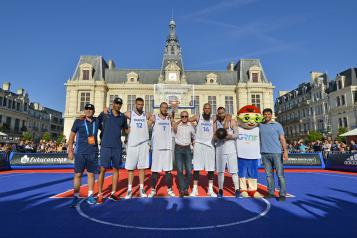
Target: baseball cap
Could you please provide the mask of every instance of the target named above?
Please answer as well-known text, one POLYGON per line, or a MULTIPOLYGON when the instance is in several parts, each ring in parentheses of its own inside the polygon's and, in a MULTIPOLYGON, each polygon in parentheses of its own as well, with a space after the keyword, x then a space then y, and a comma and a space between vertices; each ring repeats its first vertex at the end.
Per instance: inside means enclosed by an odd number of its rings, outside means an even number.
POLYGON ((94 105, 89 103, 87 103, 84 108, 87 110, 93 110, 94 112, 95 108, 94 105))
POLYGON ((113 102, 113 103, 118 104, 123 104, 123 102, 121 98, 118 97, 114 99, 113 102))

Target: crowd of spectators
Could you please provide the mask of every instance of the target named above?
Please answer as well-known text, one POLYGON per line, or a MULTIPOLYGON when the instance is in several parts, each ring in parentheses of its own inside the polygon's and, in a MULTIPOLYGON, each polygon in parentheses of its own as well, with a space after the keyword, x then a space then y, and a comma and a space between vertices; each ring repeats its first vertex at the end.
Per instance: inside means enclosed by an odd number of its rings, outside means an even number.
POLYGON ((0 143, 0 151, 4 152, 8 152, 12 151, 28 153, 47 153, 66 152, 67 150, 67 146, 66 142, 60 143, 55 142, 57 141, 51 140, 50 141, 40 140, 37 144, 33 141, 24 141, 22 140, 18 143, 0 143))
POLYGON ((335 140, 334 141, 330 138, 329 138, 322 141, 319 140, 311 142, 305 142, 302 138, 298 141, 294 140, 292 144, 288 144, 288 148, 289 152, 322 152, 326 153, 331 152, 340 152, 353 151, 357 151, 357 144, 352 140, 347 145, 346 143, 335 140))

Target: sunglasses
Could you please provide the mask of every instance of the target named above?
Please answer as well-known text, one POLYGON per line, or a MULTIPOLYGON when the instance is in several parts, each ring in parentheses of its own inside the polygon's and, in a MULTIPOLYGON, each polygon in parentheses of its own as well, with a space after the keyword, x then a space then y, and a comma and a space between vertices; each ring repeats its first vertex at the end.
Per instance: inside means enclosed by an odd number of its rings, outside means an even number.
POLYGON ((181 116, 181 118, 188 118, 188 116, 181 116))

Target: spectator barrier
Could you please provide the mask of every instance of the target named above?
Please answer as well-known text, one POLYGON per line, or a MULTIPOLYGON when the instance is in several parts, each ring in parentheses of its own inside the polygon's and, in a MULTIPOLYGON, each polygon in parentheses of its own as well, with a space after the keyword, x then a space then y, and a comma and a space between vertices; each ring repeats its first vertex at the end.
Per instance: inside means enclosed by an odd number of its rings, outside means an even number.
MULTIPOLYGON (((305 169, 314 169, 318 168, 323 169, 325 168, 325 164, 323 158, 322 152, 307 152, 309 153, 290 152, 288 155, 288 160, 283 160, 284 168, 291 169, 300 169, 298 168, 305 169)), ((260 168, 265 168, 260 160, 259 167, 260 168)))
POLYGON ((2 171, 9 170, 10 168, 7 157, 7 154, 4 152, 0 152, 0 171, 2 171))
POLYGON ((357 152, 330 152, 328 156, 326 165, 326 169, 333 170, 356 172, 357 172, 357 152))

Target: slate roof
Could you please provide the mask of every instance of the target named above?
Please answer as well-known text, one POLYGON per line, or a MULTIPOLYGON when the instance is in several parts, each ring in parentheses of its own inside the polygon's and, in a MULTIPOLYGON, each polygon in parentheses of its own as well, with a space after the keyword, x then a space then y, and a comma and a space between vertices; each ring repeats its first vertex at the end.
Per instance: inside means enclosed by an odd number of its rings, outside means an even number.
MULTIPOLYGON (((160 69, 121 69, 115 68, 109 69, 108 65, 102 56, 81 56, 72 79, 73 80, 79 80, 79 65, 86 63, 93 65, 94 70, 93 79, 96 80, 104 80, 108 83, 117 83, 119 84, 127 82, 127 74, 131 72, 137 73, 139 77, 138 79, 139 83, 146 84, 154 84, 158 83, 160 74, 160 69)), ((220 85, 235 85, 239 82, 246 83, 249 79, 249 68, 256 65, 262 69, 262 79, 265 83, 269 82, 265 74, 259 59, 241 59, 236 65, 234 71, 204 70, 185 70, 186 79, 189 84, 202 85, 206 84, 206 76, 211 73, 216 74, 217 76, 217 83, 220 85)))

